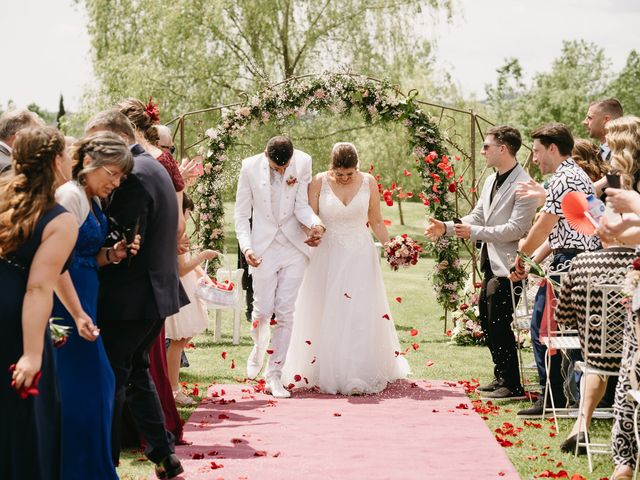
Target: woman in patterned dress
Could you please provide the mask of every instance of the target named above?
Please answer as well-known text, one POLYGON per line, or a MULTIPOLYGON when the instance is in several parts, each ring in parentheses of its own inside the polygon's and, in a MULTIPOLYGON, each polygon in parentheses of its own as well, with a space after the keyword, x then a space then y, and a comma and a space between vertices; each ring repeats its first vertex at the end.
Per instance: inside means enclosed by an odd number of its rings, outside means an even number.
MULTIPOLYGON (((602 315, 603 303, 603 290, 597 288, 591 289, 590 308, 587 312, 587 295, 589 286, 603 281, 621 284, 627 269, 635 257, 634 249, 625 247, 614 247, 580 254, 572 261, 569 272, 563 280, 558 300, 556 315, 557 322, 569 328, 578 330, 582 349, 585 354, 588 367, 616 373, 620 368, 620 358, 615 356, 607 357, 590 357, 590 354, 599 352, 603 333, 591 325, 588 338, 585 331, 592 315, 602 315)), ((574 452, 577 441, 585 442, 585 431, 589 428, 594 410, 605 394, 608 376, 590 373, 585 376, 584 389, 581 393, 585 427, 580 428, 581 417, 577 419, 568 437, 560 447, 564 452, 574 452)), ((613 309, 610 304, 607 313, 607 338, 622 338, 627 311, 622 308, 613 309)), ((580 452, 585 452, 581 447, 580 452)))
MULTIPOLYGON (((616 237, 627 244, 640 245, 639 215, 640 211, 639 181, 640 175, 640 118, 633 116, 628 116, 609 121, 605 128, 607 142, 612 152, 612 168, 620 172, 622 187, 636 192, 607 189, 607 202, 617 213, 631 213, 635 215, 625 215, 621 221, 614 225, 605 225, 597 232, 603 239, 616 237)), ((634 435, 633 414, 635 403, 627 398, 627 392, 632 389, 631 377, 640 378, 640 367, 632 361, 638 350, 638 339, 636 335, 639 314, 637 305, 633 305, 635 314, 627 317, 624 333, 623 355, 614 403, 614 422, 612 430, 612 455, 615 468, 610 480, 623 480, 632 478, 638 454, 638 446, 634 435)))

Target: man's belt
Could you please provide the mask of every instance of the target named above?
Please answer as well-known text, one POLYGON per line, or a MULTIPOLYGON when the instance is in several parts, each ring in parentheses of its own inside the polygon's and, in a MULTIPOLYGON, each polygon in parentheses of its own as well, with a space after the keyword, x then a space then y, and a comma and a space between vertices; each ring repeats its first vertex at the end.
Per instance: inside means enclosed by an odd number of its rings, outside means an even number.
POLYGON ((585 250, 584 249, 574 248, 559 248, 557 249, 552 249, 552 253, 555 255, 561 254, 568 255, 577 255, 585 252, 585 250))

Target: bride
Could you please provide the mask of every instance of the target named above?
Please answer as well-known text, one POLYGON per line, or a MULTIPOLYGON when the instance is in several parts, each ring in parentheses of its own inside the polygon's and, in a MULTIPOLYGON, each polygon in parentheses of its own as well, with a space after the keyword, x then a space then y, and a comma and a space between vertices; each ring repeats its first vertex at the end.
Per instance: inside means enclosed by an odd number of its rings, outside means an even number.
POLYGON ((347 395, 377 393, 385 389, 388 383, 407 376, 409 366, 401 351, 388 303, 378 256, 367 223, 381 242, 385 243, 390 239, 382 218, 377 183, 371 175, 357 171, 358 157, 355 147, 349 143, 336 143, 332 150, 330 171, 317 174, 309 186, 309 202, 314 211, 320 216, 327 230, 318 248, 313 250, 296 303, 291 341, 283 374, 283 383, 302 387, 318 386, 323 393, 347 395))

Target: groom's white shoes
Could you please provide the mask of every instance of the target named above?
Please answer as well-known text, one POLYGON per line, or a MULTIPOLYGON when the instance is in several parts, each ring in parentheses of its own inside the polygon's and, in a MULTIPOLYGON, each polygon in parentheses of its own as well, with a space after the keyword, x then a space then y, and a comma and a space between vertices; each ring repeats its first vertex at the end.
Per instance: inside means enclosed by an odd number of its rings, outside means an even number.
POLYGON ((274 398, 290 398, 291 394, 282 384, 280 377, 275 377, 268 380, 267 381, 266 389, 267 393, 271 393, 274 398))
POLYGON ((264 356, 267 350, 260 349, 256 346, 254 346, 248 358, 247 365, 247 378, 252 380, 256 378, 259 374, 262 369, 264 362, 264 356))

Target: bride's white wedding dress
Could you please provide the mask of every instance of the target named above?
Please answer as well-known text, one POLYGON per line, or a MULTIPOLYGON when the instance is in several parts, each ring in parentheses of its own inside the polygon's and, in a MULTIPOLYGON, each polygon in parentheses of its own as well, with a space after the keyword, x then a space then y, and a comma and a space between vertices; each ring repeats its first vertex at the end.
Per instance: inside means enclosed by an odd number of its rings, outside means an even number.
POLYGON ((359 174, 354 180, 363 182, 357 193, 348 205, 344 205, 332 191, 325 174, 323 178, 319 202, 319 215, 327 229, 319 246, 314 248, 297 299, 291 340, 282 378, 284 385, 292 383, 298 387, 318 386, 322 392, 333 394, 376 393, 382 391, 389 382, 406 377, 410 370, 406 359, 401 354, 401 349, 389 308, 378 256, 367 224, 370 193, 368 175, 359 174))

